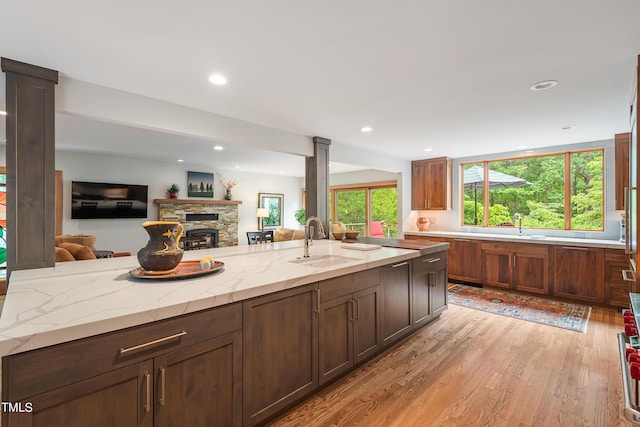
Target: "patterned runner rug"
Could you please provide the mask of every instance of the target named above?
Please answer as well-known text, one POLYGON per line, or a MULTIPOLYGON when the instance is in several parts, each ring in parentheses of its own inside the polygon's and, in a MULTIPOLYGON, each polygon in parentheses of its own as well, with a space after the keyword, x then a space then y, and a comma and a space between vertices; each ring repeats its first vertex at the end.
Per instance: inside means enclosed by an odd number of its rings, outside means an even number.
POLYGON ((581 332, 585 332, 592 307, 583 305, 556 301, 532 296, 528 296, 495 290, 455 284, 449 287, 449 303, 524 320, 581 332))

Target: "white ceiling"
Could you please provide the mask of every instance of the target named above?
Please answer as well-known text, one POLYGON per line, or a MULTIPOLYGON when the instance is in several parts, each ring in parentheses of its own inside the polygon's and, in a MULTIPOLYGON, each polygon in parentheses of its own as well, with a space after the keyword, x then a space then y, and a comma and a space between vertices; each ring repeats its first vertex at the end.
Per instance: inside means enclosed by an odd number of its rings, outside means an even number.
MULTIPOLYGON (((91 2, 84 0, 0 0, 0 56, 58 70, 64 77, 110 87, 304 135, 325 137, 340 143, 407 160, 443 156, 459 157, 517 150, 519 146, 542 147, 606 139, 627 130, 632 79, 640 47, 640 1, 636 0, 437 1, 429 0, 361 0, 312 2, 297 0, 245 1, 194 0, 181 3, 158 0, 91 2), (531 92, 530 85, 546 79, 559 80, 559 86, 546 91, 531 92), (214 71, 225 75, 229 82, 224 86, 212 86, 207 79, 214 71), (375 128, 370 134, 359 132, 364 124, 375 128), (574 125, 573 130, 561 131, 560 127, 574 125)), ((92 150, 95 143, 116 153, 145 152, 145 140, 183 137, 158 134, 66 116, 57 118, 59 148, 92 150), (111 133, 131 132, 138 144, 104 144, 111 133)), ((204 141, 184 138, 184 143, 193 146, 194 162, 204 141)), ((297 162, 284 155, 284 164, 297 162)), ((262 167, 269 164, 259 152, 262 167)), ((236 154, 247 157, 247 149, 236 154)))

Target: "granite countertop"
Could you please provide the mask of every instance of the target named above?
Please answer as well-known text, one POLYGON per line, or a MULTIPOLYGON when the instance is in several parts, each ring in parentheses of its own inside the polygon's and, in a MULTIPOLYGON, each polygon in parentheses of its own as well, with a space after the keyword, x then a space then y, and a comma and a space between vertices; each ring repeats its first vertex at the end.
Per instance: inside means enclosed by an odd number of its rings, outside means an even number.
POLYGON ((625 244, 615 240, 596 239, 586 238, 565 238, 561 237, 545 236, 541 233, 534 233, 530 230, 525 230, 522 236, 518 236, 518 232, 516 228, 512 234, 484 233, 447 231, 431 231, 427 232, 411 231, 404 232, 405 235, 425 236, 459 238, 479 240, 487 240, 504 241, 522 243, 576 246, 593 247, 598 247, 608 249, 625 249, 625 244))
POLYGON ((230 303, 338 276, 413 258, 448 248, 448 243, 425 244, 418 248, 384 247, 371 251, 352 250, 341 242, 322 240, 314 242, 310 248, 311 256, 336 255, 352 258, 347 263, 322 268, 289 262, 303 255, 302 241, 297 241, 201 250, 185 252, 183 261, 196 260, 208 255, 225 263, 224 269, 211 275, 181 280, 143 280, 130 278, 129 270, 139 267, 136 256, 60 263, 53 267, 13 272, 0 321, 0 357, 168 318, 230 303))

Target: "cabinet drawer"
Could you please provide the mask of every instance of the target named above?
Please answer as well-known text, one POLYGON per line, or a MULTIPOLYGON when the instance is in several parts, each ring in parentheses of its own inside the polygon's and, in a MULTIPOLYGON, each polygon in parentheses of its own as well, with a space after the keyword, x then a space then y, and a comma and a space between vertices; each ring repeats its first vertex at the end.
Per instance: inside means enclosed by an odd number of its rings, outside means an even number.
POLYGON ((613 283, 621 285, 626 285, 629 283, 624 281, 622 274, 622 270, 629 269, 629 256, 622 251, 612 250, 607 249, 605 252, 605 282, 609 283, 613 283))
POLYGON ((432 271, 440 269, 447 265, 447 250, 438 252, 423 256, 413 260, 412 263, 413 271, 413 275, 423 275, 427 271, 432 271))
POLYGON ((608 283, 606 286, 606 302, 610 305, 618 307, 629 308, 630 306, 630 299, 629 295, 630 291, 630 287, 627 283, 619 284, 608 283))
POLYGON ((377 285, 380 281, 378 268, 367 270, 330 279, 320 282, 320 302, 328 301, 335 298, 346 295, 377 285))
POLYGON ((66 385, 157 356, 163 353, 187 346, 237 330, 242 329, 242 304, 236 303, 143 325, 121 330, 6 357, 2 360, 3 376, 3 399, 15 401, 58 387, 66 385))

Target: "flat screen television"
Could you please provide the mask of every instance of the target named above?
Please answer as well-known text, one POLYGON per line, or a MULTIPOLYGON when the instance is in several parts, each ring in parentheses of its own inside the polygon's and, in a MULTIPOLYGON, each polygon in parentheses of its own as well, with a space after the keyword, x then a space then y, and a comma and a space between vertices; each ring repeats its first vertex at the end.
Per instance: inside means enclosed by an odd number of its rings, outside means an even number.
POLYGON ((76 219, 117 218, 147 218, 148 186, 144 185, 137 185, 106 183, 72 181, 71 218, 76 219))

